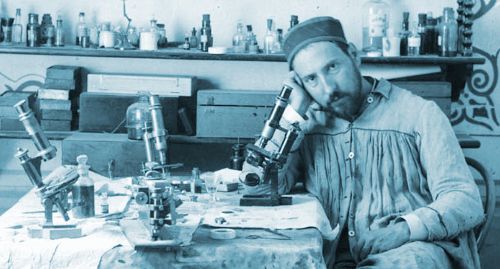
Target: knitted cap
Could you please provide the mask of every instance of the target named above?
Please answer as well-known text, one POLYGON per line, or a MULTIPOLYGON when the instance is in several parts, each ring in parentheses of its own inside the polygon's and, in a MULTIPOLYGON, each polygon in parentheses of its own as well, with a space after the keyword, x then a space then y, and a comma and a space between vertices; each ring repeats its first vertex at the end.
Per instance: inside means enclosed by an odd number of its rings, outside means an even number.
POLYGON ((303 48, 312 43, 322 41, 333 41, 343 43, 347 45, 347 41, 344 34, 342 26, 339 20, 331 17, 324 16, 322 17, 316 17, 305 21, 293 27, 287 34, 284 39, 283 49, 287 58, 287 60, 290 66, 296 54, 303 48))

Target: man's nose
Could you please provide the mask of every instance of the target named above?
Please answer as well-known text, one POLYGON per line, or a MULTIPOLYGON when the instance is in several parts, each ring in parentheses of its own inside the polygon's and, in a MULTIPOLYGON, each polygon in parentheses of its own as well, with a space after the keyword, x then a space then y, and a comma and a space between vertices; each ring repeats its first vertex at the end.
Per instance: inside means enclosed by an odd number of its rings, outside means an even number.
POLYGON ((331 96, 335 94, 337 90, 337 84, 335 80, 328 76, 324 76, 320 77, 321 82, 324 93, 328 95, 329 96, 331 96))

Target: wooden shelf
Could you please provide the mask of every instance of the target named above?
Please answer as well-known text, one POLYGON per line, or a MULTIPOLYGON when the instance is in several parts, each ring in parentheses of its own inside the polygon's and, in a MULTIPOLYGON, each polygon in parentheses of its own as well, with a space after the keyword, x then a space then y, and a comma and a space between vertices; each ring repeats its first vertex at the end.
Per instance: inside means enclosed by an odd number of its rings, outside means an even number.
MULTIPOLYGON (((53 47, 38 47, 34 48, 23 46, 6 46, 4 45, 0 47, 0 53, 7 54, 41 55, 60 56, 102 57, 125 58, 169 59, 180 60, 204 60, 227 61, 253 61, 276 62, 286 62, 285 54, 273 54, 269 55, 263 54, 238 54, 234 53, 222 54, 211 54, 195 50, 184 50, 176 48, 168 48, 155 51, 127 50, 83 48, 77 46, 53 47)), ((444 65, 467 64, 483 64, 486 59, 479 57, 465 57, 461 56, 453 57, 440 57, 436 55, 425 55, 421 56, 380 57, 371 57, 361 56, 362 63, 371 64, 435 64, 444 65)))

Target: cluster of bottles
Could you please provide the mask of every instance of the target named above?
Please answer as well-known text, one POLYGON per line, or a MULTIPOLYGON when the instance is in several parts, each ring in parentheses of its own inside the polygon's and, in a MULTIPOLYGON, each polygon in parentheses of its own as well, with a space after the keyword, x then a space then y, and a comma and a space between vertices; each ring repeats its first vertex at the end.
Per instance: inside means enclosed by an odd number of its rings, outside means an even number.
MULTIPOLYGON (((25 38, 26 45, 29 47, 48 46, 46 47, 59 46, 64 46, 64 32, 62 23, 62 19, 58 17, 55 27, 50 14, 43 14, 41 23, 39 23, 39 15, 34 13, 29 13, 28 18, 28 24, 26 25, 25 38)), ((17 8, 15 18, 2 18, 1 21, 0 41, 4 44, 9 45, 19 45, 23 43, 23 25, 21 19, 21 9, 17 8)))
MULTIPOLYGON (((240 21, 237 25, 237 30, 233 37, 232 48, 234 53, 247 53, 256 54, 260 51, 256 35, 254 34, 252 25, 246 25, 246 33, 242 23, 240 21)), ((267 29, 266 34, 263 41, 263 53, 268 54, 278 53, 282 52, 283 38, 283 29, 280 28, 276 29, 275 24, 272 19, 267 19, 267 29)), ((297 15, 291 15, 290 25, 290 29, 299 23, 297 15)))
POLYGON ((409 12, 404 12, 401 31, 397 34, 393 29, 388 28, 389 22, 389 6, 382 0, 369 0, 363 7, 364 16, 363 17, 363 51, 369 56, 395 56, 404 55, 413 56, 430 54, 444 56, 455 56, 460 53, 459 27, 454 15, 454 9, 450 7, 445 7, 442 16, 433 19, 432 13, 418 13, 418 23, 414 21, 410 32, 410 16, 409 12))
POLYGON ((411 31, 409 31, 409 13, 404 11, 403 16, 402 30, 400 35, 401 39, 401 55, 410 55, 410 56, 431 54, 443 56, 447 57, 451 56, 455 56, 459 53, 458 49, 459 41, 459 28, 454 15, 454 9, 450 7, 446 7, 443 11, 443 15, 437 18, 433 18, 431 13, 418 13, 418 23, 415 22, 411 31))
POLYGON ((210 14, 202 14, 202 23, 198 33, 195 27, 193 27, 191 33, 186 33, 185 37, 184 42, 180 47, 186 50, 193 49, 198 49, 204 52, 208 52, 208 48, 213 47, 213 38, 211 25, 210 18, 210 14))

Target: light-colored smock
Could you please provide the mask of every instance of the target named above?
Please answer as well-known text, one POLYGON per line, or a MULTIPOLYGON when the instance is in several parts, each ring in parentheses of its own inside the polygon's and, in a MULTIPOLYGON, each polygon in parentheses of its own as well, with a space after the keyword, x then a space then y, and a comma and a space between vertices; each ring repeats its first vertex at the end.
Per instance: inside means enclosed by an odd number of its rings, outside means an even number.
MULTIPOLYGON (((409 225, 412 241, 396 249, 375 255, 370 255, 357 266, 365 264, 378 268, 480 268, 475 238, 472 229, 483 221, 484 215, 478 189, 465 162, 463 154, 448 119, 436 104, 393 85, 385 80, 380 80, 375 90, 370 94, 369 103, 360 116, 352 123, 339 119, 322 120, 320 114, 309 114, 310 118, 303 127, 305 133, 299 148, 289 156, 287 164, 280 173, 280 193, 288 192, 297 181, 303 181, 307 190, 320 200, 333 228, 337 225, 347 230, 352 257, 358 256, 353 246, 367 231, 384 227, 404 218, 409 225)), ((324 242, 328 248, 325 252, 325 258, 331 266, 334 262, 338 242, 324 242)), ((254 193, 266 191, 266 185, 248 190, 254 193)), ((246 163, 243 170, 247 172, 255 169, 246 163)), ((272 139, 279 142, 279 133, 272 139)), ((269 147, 276 147, 271 142, 269 147)))

